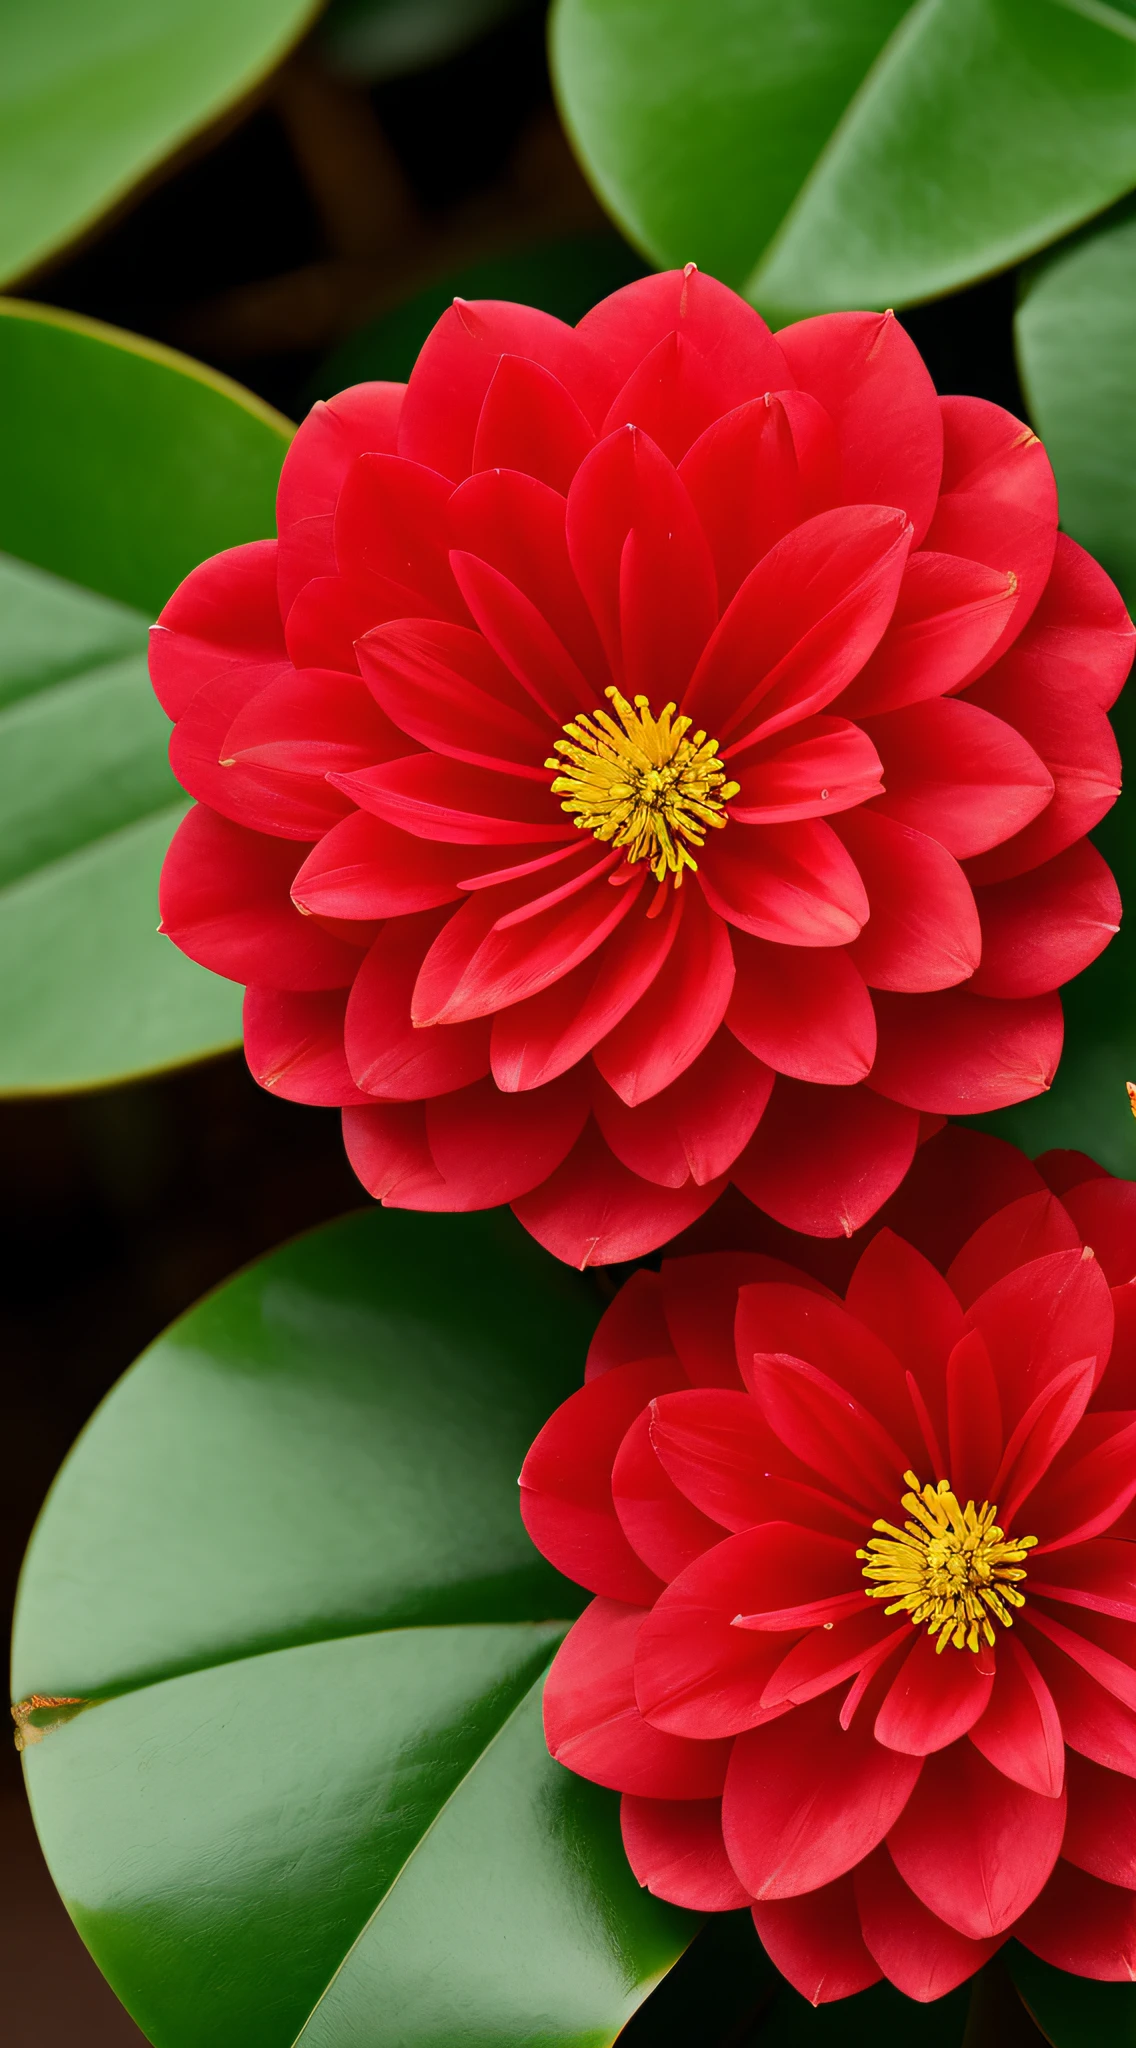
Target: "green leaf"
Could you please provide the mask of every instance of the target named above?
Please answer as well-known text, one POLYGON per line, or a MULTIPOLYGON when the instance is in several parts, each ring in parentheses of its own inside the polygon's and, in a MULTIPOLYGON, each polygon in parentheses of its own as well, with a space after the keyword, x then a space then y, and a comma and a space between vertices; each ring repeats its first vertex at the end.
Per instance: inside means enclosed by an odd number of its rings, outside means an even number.
POLYGON ((62 1469, 30 1546, 18 1604, 13 1663, 16 1693, 94 1701, 25 1750, 29 1792, 50 1868, 85 1941, 156 2048, 349 2048, 380 2038, 401 2048, 604 2048, 698 1925, 639 1890, 622 1856, 615 1797, 575 1779, 547 1758, 540 1723, 541 1672, 582 1596, 555 1575, 526 1540, 517 1511, 516 1478, 526 1447, 551 1408, 577 1384, 599 1301, 589 1283, 540 1252, 505 1213, 451 1219, 372 1210, 310 1235, 265 1259, 195 1308, 145 1355, 108 1398, 62 1469))
POLYGON ((145 651, 148 624, 182 577, 205 555, 273 532, 275 486, 291 429, 286 421, 229 381, 152 344, 19 302, 0 305, 0 1094, 42 1093, 98 1085, 203 1056, 240 1041, 240 992, 187 960, 157 932, 157 880, 163 856, 186 802, 167 766, 168 725, 148 686, 145 651))
POLYGON ((1004 1952, 1010 1973, 1030 2013, 1053 2048, 1115 2048, 1136 2048, 1136 1987, 1131 1984, 1103 1983, 1076 1977, 1047 1965, 1014 1942, 1004 1952))
POLYGON ((606 232, 546 243, 466 267, 355 332, 322 363, 309 389, 310 401, 325 398, 355 382, 377 379, 405 382, 432 327, 456 297, 516 300, 536 307, 574 325, 598 301, 643 274, 643 264, 616 235, 606 232))
MULTIPOLYGON (((1015 326, 1019 363, 1030 414, 1052 460, 1058 484, 1063 526, 1098 558, 1118 582, 1130 607, 1136 603, 1136 392, 1132 376, 1132 336, 1136 322, 1136 220, 1128 212, 1048 258, 1025 281, 1015 326)), ((1087 1150, 1115 1173, 1136 1177, 1136 1129, 1124 1085, 1136 1075, 1136 798, 1130 787, 1092 837, 1115 872, 1127 914, 1119 935, 1095 964, 1061 993, 1066 1017, 1065 1051, 1050 1093, 998 1116, 991 1125, 1035 1153, 1053 1144, 1087 1150)), ((1136 699, 1130 682, 1112 717, 1125 763, 1136 759, 1136 699)))
POLYGON ((8 0, 0 11, 0 281, 15 279, 90 225, 168 154, 246 93, 277 63, 317 10, 312 0, 113 0, 38 0, 31 6, 8 0))
POLYGON ((605 203, 633 241, 663 265, 696 260, 779 319, 842 306, 904 304, 941 293, 1016 261, 1111 203, 1136 181, 1136 7, 1126 0, 862 0, 854 8, 840 0, 706 0, 695 8, 680 0, 555 0, 552 30, 553 64, 562 110, 581 159, 605 203))
POLYGON ((477 40, 518 8, 524 0, 333 0, 320 29, 319 41, 329 65, 343 74, 371 81, 399 76, 442 61, 477 40))

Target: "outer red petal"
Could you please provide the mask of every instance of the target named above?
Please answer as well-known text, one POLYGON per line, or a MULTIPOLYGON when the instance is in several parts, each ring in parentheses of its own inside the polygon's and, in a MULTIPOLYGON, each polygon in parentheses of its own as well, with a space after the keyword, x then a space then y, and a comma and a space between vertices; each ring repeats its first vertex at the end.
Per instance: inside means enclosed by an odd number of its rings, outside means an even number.
POLYGON ((808 319, 781 330, 777 338, 798 384, 819 399, 835 422, 840 445, 843 495, 847 501, 901 506, 914 523, 916 547, 923 540, 935 509, 943 460, 943 426, 934 387, 917 349, 891 313, 841 312, 808 319))
POLYGON ((431 1154, 448 1187, 447 1207, 464 1210, 479 1209, 515 1201, 541 1185, 561 1165, 580 1133, 588 1114, 587 1093, 581 1077, 569 1074, 524 1098, 502 1094, 489 1077, 459 1092, 433 1098, 426 1107, 426 1125, 431 1154))
POLYGON ((578 1269, 640 1257, 672 1238, 708 1209, 721 1191, 721 1182, 700 1187, 692 1181, 679 1190, 664 1189, 631 1173, 616 1160, 597 1131, 590 1126, 563 1164, 542 1186, 512 1206, 521 1223, 545 1248, 578 1269))
POLYGON ((984 670, 1022 631, 1042 596, 1053 561, 1057 530, 1057 496, 1052 471, 1043 447, 1030 429, 1001 408, 978 398, 953 396, 940 400, 944 430, 944 456, 940 499, 927 536, 928 545, 974 559, 996 569, 1014 573, 1018 587, 1017 602, 1000 639, 979 665, 984 670))
POLYGON ((636 1554, 666 1584, 723 1537, 722 1527, 700 1513, 674 1486, 656 1455, 651 1436, 651 1408, 642 1408, 630 1424, 614 1460, 610 1489, 619 1521, 636 1554))
POLYGON ((628 1106, 597 1077, 593 1092, 593 1107, 598 1126, 615 1156, 634 1173, 667 1187, 679 1188, 692 1179, 701 1186, 725 1174, 751 1137, 770 1097, 773 1074, 727 1034, 720 1034, 678 1080, 634 1109, 628 1106))
POLYGON ((874 807, 843 816, 834 827, 858 867, 871 907, 871 916, 849 950, 850 959, 869 986, 882 990, 924 992, 953 986, 972 976, 981 956, 980 923, 972 892, 961 867, 936 838, 900 823, 874 807))
POLYGON ((656 1896, 687 1909, 706 1912, 726 1911, 749 1904, 749 1897, 729 1862, 722 1837, 720 1800, 694 1801, 647 1799, 625 1794, 621 1803, 621 1827, 625 1851, 638 1882, 656 1896))
POLYGON ((355 811, 324 835, 301 866, 292 885, 292 900, 307 911, 326 917, 365 920, 409 915, 460 899, 459 878, 469 870, 470 849, 415 838, 365 811, 355 811))
POLYGON ((386 1205, 446 1209, 444 1183, 431 1158, 426 1137, 424 1104, 415 1102, 344 1109, 342 1120, 344 1143, 350 1164, 366 1191, 386 1205))
POLYGON ((800 1477, 782 1477, 770 1469, 771 1462, 785 1466, 793 1461, 777 1457, 779 1447, 759 1407, 749 1394, 724 1387, 704 1386, 653 1400, 648 1429, 655 1453, 669 1477, 691 1503, 726 1529, 736 1533, 763 1523, 787 1521, 829 1535, 847 1538, 862 1531, 861 1512, 800 1477))
POLYGON ((1120 927, 1121 899, 1111 871, 1091 843, 1082 839, 1037 869, 975 891, 982 932, 982 957, 971 984, 973 992, 1004 998, 1031 997, 1051 990, 1074 978, 1104 950, 1120 927))
POLYGON ((312 578, 334 574, 337 569, 333 533, 336 500, 355 457, 363 452, 394 452, 405 385, 378 381, 359 384, 312 408, 300 426, 284 460, 277 495, 277 521, 280 538, 278 579, 280 611, 285 618, 300 589, 312 578))
POLYGON ((831 422, 814 400, 786 392, 776 396, 768 393, 725 414, 706 429, 679 463, 679 472, 692 497, 714 558, 720 604, 725 608, 760 557, 792 528, 830 502, 834 492, 824 490, 835 453, 831 422), (801 409, 808 410, 811 446, 800 446, 793 430, 794 416, 802 426, 801 409))
POLYGON ((471 461, 473 472, 501 467, 531 474, 558 491, 566 491, 579 464, 594 443, 595 432, 565 385, 539 364, 520 356, 505 354, 499 359, 479 413, 471 461))
POLYGON ((653 1358, 615 1366, 580 1389, 558 1408, 537 1437, 525 1459, 520 1478, 521 1515, 533 1543, 560 1571, 594 1593, 640 1605, 651 1603, 660 1590, 660 1580, 632 1548, 612 1501, 612 1465, 626 1432, 656 1392, 683 1386, 685 1380, 675 1361, 653 1358))
POLYGON ((663 1310, 661 1278, 657 1272, 641 1267, 633 1272, 602 1315, 588 1351, 584 1379, 589 1380, 619 1364, 656 1356, 668 1356, 673 1349, 663 1310))
POLYGON ((503 354, 520 357, 544 367, 566 387, 587 419, 595 425, 601 412, 606 381, 602 365, 579 332, 539 310, 506 302, 490 301, 467 302, 459 299, 441 316, 421 350, 408 385, 400 418, 398 438, 399 454, 435 469, 455 483, 469 475, 473 466, 474 444, 483 404, 503 354))
POLYGON ((1043 1796, 1053 1799, 1060 1793, 1064 1779, 1065 1753, 1061 1721, 1053 1697, 1032 1656, 1015 1634, 1000 1639, 997 1652, 997 1667, 992 1694, 982 1717, 969 1731, 970 1739, 986 1760, 1005 1776, 1043 1796))
POLYGON ((299 991, 349 986, 360 963, 360 952, 326 932, 314 919, 301 917, 288 896, 299 856, 295 842, 247 831, 198 804, 181 823, 167 852, 160 885, 162 928, 190 958, 235 981, 299 991))
POLYGON ((918 1130, 916 1112, 884 1100, 865 1086, 834 1090, 780 1078, 753 1140, 732 1171, 732 1177, 749 1200, 792 1229, 820 1237, 848 1236, 876 1212, 901 1182, 913 1158, 918 1130))
POLYGON ((1054 781, 1044 761, 1012 725, 970 702, 956 699, 936 699, 864 721, 865 727, 883 762, 886 792, 879 800, 879 810, 903 823, 932 835, 958 859, 970 858, 1014 836, 1046 808, 1054 793, 1054 781))
POLYGON ((930 1910, 970 1940, 981 1941, 1007 1930, 1039 1894, 1059 1854, 1065 1818, 1064 1794, 1049 1799, 1014 1783, 993 1768, 970 1743, 962 1743, 927 1759, 918 1787, 888 1833, 888 1847, 903 1879, 930 1910))
POLYGON ((999 639, 1017 600, 1014 578, 958 556, 922 550, 910 555, 891 621, 877 649, 838 702, 841 713, 854 718, 873 716, 941 695, 959 686, 999 639))
POLYGON ((639 279, 606 298, 584 316, 577 330, 601 364, 609 405, 635 368, 660 341, 677 332, 706 359, 712 373, 721 379, 722 412, 740 403, 742 398, 791 385, 793 380, 776 340, 754 308, 723 284, 691 265, 639 279))
POLYGON ((251 1072, 262 1087, 288 1100, 336 1107, 366 1103, 369 1099, 356 1087, 347 1064, 343 1044, 346 998, 342 990, 299 992, 250 987, 245 992, 243 1011, 244 1052, 251 1072))
POLYGON ((1045 1889, 1014 1932, 1027 1948, 1054 1966, 1079 1976, 1128 1984, 1136 1978, 1136 1895, 1130 1890, 1107 1884, 1061 1861, 1045 1889))
POLYGON ((854 1873, 855 1896, 865 1942, 887 1977, 905 1996, 926 2003, 944 1996, 976 1972, 1001 1945, 1004 1935, 980 1941, 969 1940, 933 1914, 903 1882, 886 1848, 881 1846, 854 1873))
POLYGON ((336 553, 342 575, 372 596, 372 625, 407 614, 440 617, 468 625, 468 616, 448 563, 447 516, 450 486, 435 470, 395 455, 369 454, 357 457, 344 482, 336 505, 334 535, 336 553))
POLYGON ((1069 1188, 1064 1198, 1066 1207, 1085 1244, 1090 1244, 1110 1285, 1118 1287, 1130 1280, 1136 1272, 1136 1184, 1130 1181, 1101 1177, 1086 1180, 1069 1188))
POLYGON ((749 1051, 778 1072, 818 1084, 852 1085, 866 1077, 874 1060, 876 1041, 874 1010, 862 977, 844 948, 781 947, 740 932, 730 935, 737 976, 726 1018, 727 1026, 749 1051))
POLYGON ((763 827, 736 826, 714 835, 698 856, 701 891, 714 910, 734 927, 754 937, 792 946, 821 947, 843 946, 856 939, 869 916, 869 902, 859 872, 833 828, 818 818, 763 827))
POLYGON ((729 1742, 690 1742, 645 1723, 636 1705, 632 1680, 632 1662, 643 1610, 600 1598, 592 1603, 569 1632, 550 1669, 544 1691, 544 1727, 551 1755, 580 1775, 620 1791, 651 1798, 704 1800, 720 1793, 730 1752, 729 1742))
POLYGON ((864 1945, 851 1876, 846 1876, 797 1897, 765 1900, 753 1906, 752 1915, 758 1935, 776 1968, 813 2007, 854 1995, 880 1980, 883 1971, 864 1945))
POLYGON ((485 1019, 453 1026, 412 1027, 410 1004, 422 958, 440 924, 437 914, 429 913, 395 918, 385 924, 359 968, 347 1007, 345 1037, 347 1057, 357 1086, 389 1102, 420 1100, 466 1087, 489 1073, 489 1025, 485 1019))
POLYGON ((277 547, 273 541, 258 541, 229 549, 203 562, 186 577, 165 605, 150 636, 150 675, 157 697, 172 720, 180 719, 197 690, 228 668, 281 663, 287 658, 277 599, 276 575, 277 547))
POLYGON ((1062 1046, 1063 1022, 1059 997, 1050 994, 1004 1003, 953 987, 922 996, 880 992, 875 1000, 879 1036, 877 1057, 868 1086, 893 1100, 917 1109, 945 1114, 969 1114, 1001 1108, 1045 1092, 1052 1083, 1062 1046))

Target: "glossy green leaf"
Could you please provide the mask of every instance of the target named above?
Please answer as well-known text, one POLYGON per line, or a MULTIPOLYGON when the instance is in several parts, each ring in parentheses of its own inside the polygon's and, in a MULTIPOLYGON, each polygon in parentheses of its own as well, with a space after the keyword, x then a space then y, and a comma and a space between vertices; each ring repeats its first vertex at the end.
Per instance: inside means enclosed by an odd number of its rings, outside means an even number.
POLYGON ((564 116, 586 169, 618 223, 659 264, 697 261, 779 319, 841 306, 905 304, 949 290, 1038 250, 1136 184, 1136 7, 1129 0, 901 0, 702 0, 555 0, 552 33, 553 64, 564 116))
MULTIPOLYGON (((1063 526, 1116 577, 1130 607, 1136 606, 1136 385, 1132 373, 1132 343, 1136 325, 1136 220, 1126 213, 1047 259, 1025 282, 1016 322, 1019 363, 1030 414, 1055 466, 1063 526)), ((1120 933, 1097 963, 1062 992, 1067 1035, 1061 1064, 1050 1094, 1004 1113, 992 1124, 1034 1153, 1053 1145, 1085 1149, 1119 1175, 1136 1176, 1136 1129, 1124 1085, 1136 1077, 1136 799, 1130 786, 1093 837, 1115 872, 1127 914, 1120 933)), ((1136 696, 1129 682, 1113 716, 1122 756, 1129 769, 1136 754, 1136 696)))
POLYGON ((291 429, 286 421, 235 385, 162 348, 42 309, 7 300, 0 312, 0 1094, 51 1092, 100 1084, 203 1056, 240 1040, 240 991, 194 965, 157 933, 157 879, 165 849, 186 804, 165 760, 169 727, 147 684, 147 626, 181 578, 202 558, 235 543, 273 533, 275 485, 291 429))
POLYGON ((1053 2048, 1136 2048, 1136 1985, 1104 1983, 1078 1978, 1044 1963, 1014 1942, 1005 1951, 1009 1970, 1030 2013, 1053 2048))
POLYGON ((547 1759, 540 1724, 541 1672, 581 1599, 530 1546, 517 1514, 516 1475, 531 1436, 577 1381, 599 1304, 590 1284, 540 1252, 505 1213, 451 1219, 372 1210, 299 1240, 221 1288, 160 1339, 111 1394, 63 1467, 31 1543, 18 1602, 13 1665, 16 1694, 90 1700, 24 1752, 30 1795, 48 1862, 84 1939, 156 2048, 520 2048, 604 2048, 698 1924, 639 1891, 620 1848, 616 1798, 576 1779, 547 1759))
POLYGON ((355 382, 373 379, 405 381, 430 330, 456 297, 512 300, 535 306, 573 325, 601 299, 643 274, 643 265, 625 243, 609 232, 545 243, 471 265, 431 287, 352 334, 321 365, 310 387, 309 399, 325 398, 355 382))
POLYGON ((515 11, 524 0, 332 0, 318 37, 328 65, 346 75, 370 81, 402 75, 439 62, 465 48, 515 11))
POLYGON ((100 0, 93 6, 85 0, 4 0, 0 7, 0 280, 18 277, 88 226, 167 155, 249 90, 277 63, 317 9, 311 0, 100 0))

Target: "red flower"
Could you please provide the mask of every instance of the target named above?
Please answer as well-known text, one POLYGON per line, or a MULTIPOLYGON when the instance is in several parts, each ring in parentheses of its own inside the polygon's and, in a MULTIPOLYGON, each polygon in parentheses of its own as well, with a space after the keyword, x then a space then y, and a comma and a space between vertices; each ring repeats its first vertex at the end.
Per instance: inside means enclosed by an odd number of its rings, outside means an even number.
POLYGON ((280 483, 279 541, 236 549, 200 567, 167 606, 154 640, 153 675, 172 718, 175 772, 199 800, 170 849, 161 895, 165 929, 194 959, 247 984, 246 1045, 254 1075, 281 1095, 342 1106, 350 1158, 371 1193, 397 1206, 463 1210, 508 1201, 543 1244, 576 1264, 626 1258, 663 1242, 708 1208, 728 1178, 787 1225, 824 1235, 855 1228, 886 1199, 911 1162, 923 1113, 990 1110, 1046 1089, 1060 1053, 1059 985, 1098 954, 1120 916, 1112 876, 1084 836, 1113 803, 1120 771, 1105 714, 1130 663, 1133 633, 1114 586, 1057 527, 1052 472, 1033 433, 985 401, 937 397, 914 346, 890 315, 834 314, 771 335, 752 307, 696 271, 651 277, 603 302, 574 330, 524 306, 455 304, 430 335, 407 387, 364 385, 313 411, 296 438, 280 483))
POLYGON ((754 1251, 680 1257, 631 1278, 598 1327, 585 1386, 554 1414, 526 1459, 521 1497, 528 1531, 552 1563, 597 1594, 558 1652, 544 1695, 548 1746, 572 1770, 622 1792, 623 1841, 639 1880, 666 1899, 707 1911, 750 1905, 760 1937, 784 1974, 814 2003, 852 1994, 884 1975, 913 1999, 935 1999, 976 1970, 1012 1934, 1053 1965, 1087 1976, 1128 1981, 1136 1972, 1136 1467, 1136 1184, 1113 1180, 1080 1154, 1052 1154, 1036 1168, 1002 1141, 953 1128, 930 1142, 893 1207, 905 1236, 877 1225, 862 1235, 844 1301, 812 1275, 754 1251))

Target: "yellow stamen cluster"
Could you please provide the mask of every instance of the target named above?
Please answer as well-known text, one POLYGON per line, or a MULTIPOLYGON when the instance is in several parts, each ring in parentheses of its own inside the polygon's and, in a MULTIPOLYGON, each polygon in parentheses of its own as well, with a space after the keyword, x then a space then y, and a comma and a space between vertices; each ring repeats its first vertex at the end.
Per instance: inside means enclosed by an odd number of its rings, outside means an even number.
POLYGON ((871 1596, 890 1601, 885 1613, 909 1612, 914 1625, 925 1623, 940 1653, 948 1643, 977 1652, 981 1638, 992 1646, 996 1639, 991 1615, 1008 1628, 1013 1623, 1011 1609, 1025 1605, 1017 1583, 1025 1579, 1024 1561, 1037 1540, 1034 1536, 1007 1539, 996 1521, 997 1507, 984 1501, 977 1509, 972 1499, 963 1509, 947 1480, 921 1486, 913 1471, 903 1475, 911 1491, 902 1497, 902 1505, 911 1517, 901 1530, 880 1519, 866 1548, 857 1551, 871 1596))
POLYGON ((656 879, 662 883, 669 871, 680 886, 684 868, 698 869, 690 848, 704 846, 707 828, 722 828, 728 820, 723 806, 738 793, 739 785, 729 781, 718 757, 718 743, 700 730, 687 737, 692 719, 675 715, 677 705, 668 702, 656 720, 645 695, 637 695, 633 707, 615 687, 606 690, 621 723, 617 724, 605 710, 581 714, 563 727, 567 737, 555 741, 556 755, 544 764, 557 773, 552 788, 579 829, 591 831, 599 841, 625 849, 628 862, 647 860, 656 879))

